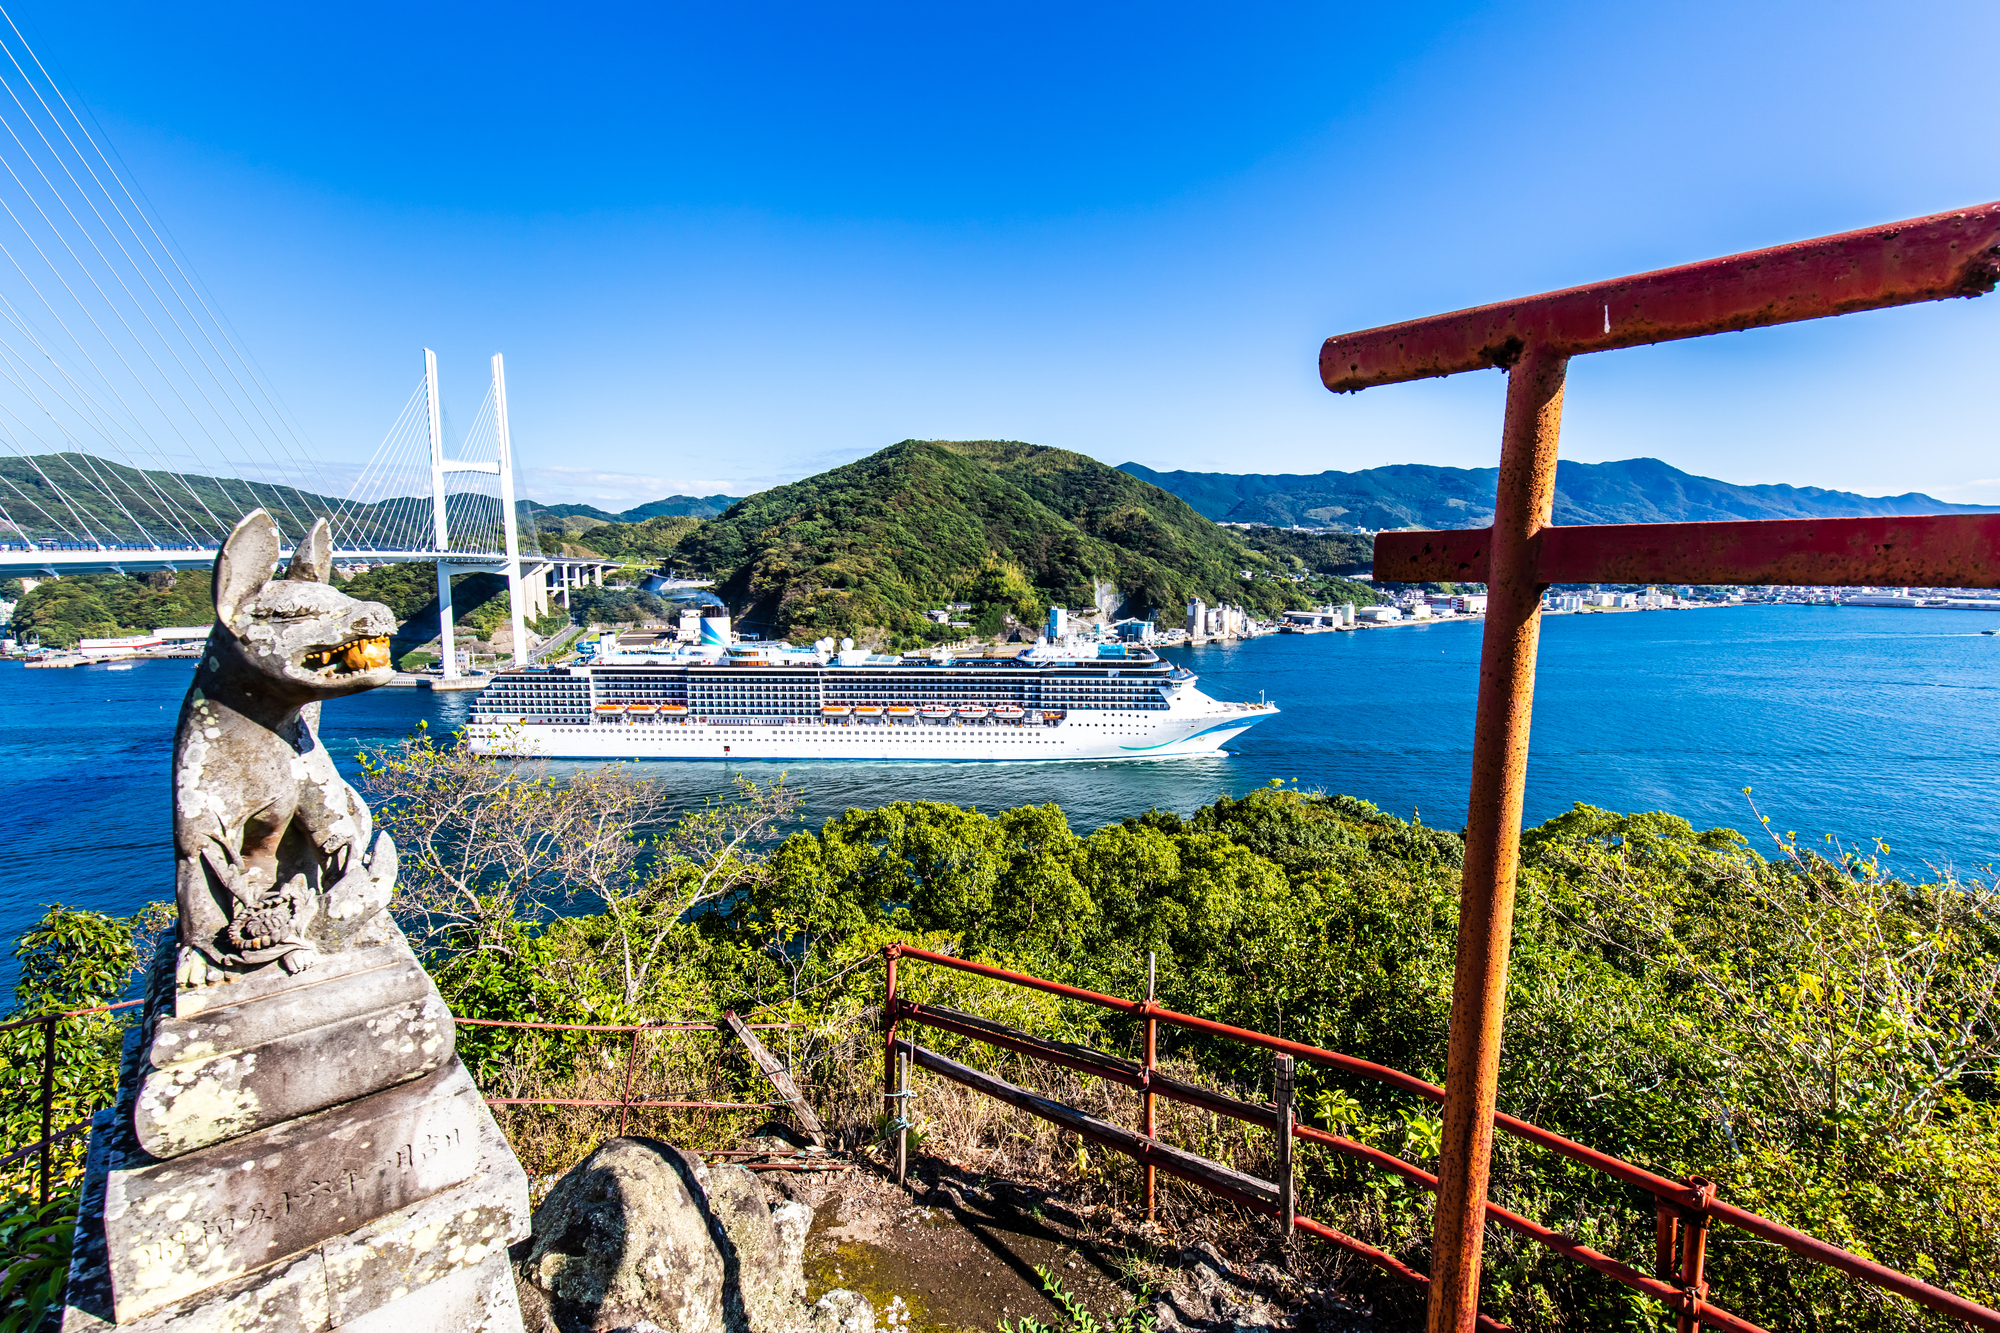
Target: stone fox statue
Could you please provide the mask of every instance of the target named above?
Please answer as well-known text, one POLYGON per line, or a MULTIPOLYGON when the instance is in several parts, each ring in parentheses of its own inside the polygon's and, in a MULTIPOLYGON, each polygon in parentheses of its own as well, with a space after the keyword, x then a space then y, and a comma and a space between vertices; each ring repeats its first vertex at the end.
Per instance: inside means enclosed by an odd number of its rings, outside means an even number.
POLYGON ((392 677, 388 642, 396 624, 387 606, 353 599, 330 586, 331 537, 324 518, 298 546, 286 576, 273 578, 281 537, 269 513, 259 508, 240 521, 216 557, 213 584, 216 623, 180 714, 174 750, 174 803, 179 937, 178 980, 184 988, 218 983, 274 963, 295 974, 336 949, 386 906, 395 884, 396 854, 357 793, 343 780, 317 738, 318 702, 382 685, 392 677))

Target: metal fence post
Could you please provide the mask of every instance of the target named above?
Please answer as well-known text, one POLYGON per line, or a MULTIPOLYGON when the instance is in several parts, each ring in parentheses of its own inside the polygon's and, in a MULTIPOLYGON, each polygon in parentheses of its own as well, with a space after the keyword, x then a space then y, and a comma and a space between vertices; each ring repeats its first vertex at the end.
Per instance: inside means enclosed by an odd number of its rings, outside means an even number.
POLYGON ((898 947, 893 943, 884 947, 885 969, 885 999, 883 1015, 884 1045, 883 1083, 885 1125, 899 1119, 900 1109, 896 1096, 896 1038, 898 1007, 897 984, 898 947))
POLYGON ((1678 1270, 1678 1245, 1677 1226, 1679 1218, 1678 1210, 1665 1201, 1656 1201, 1656 1253, 1655 1276, 1665 1282, 1675 1282, 1678 1270))
POLYGON ((1278 1181, 1282 1233, 1288 1239, 1294 1235, 1296 1215, 1294 1057, 1282 1053, 1275 1058, 1274 1099, 1276 1110, 1276 1131, 1278 1138, 1278 1181))
POLYGON ((635 1065, 637 1044, 640 1032, 636 1026, 631 1030, 627 1065, 617 1133, 619 1137, 624 1137, 630 1106, 635 1065))
POLYGON ((1428 1333, 1472 1333, 1478 1318, 1478 1294, 1527 760, 1542 588, 1535 580, 1535 537, 1551 520, 1567 357, 1543 344, 1530 344, 1510 368, 1488 576, 1488 615, 1483 635, 1449 1039, 1428 1333))
POLYGON ((53 1075, 55 1064, 56 1026, 61 1016, 53 1015, 44 1020, 45 1037, 41 1086, 41 1121, 42 1141, 40 1157, 39 1203, 45 1205, 49 1202, 49 1183, 51 1175, 53 1075))
MULTIPOLYGON (((1156 954, 1149 951, 1144 1036, 1144 1052, 1143 1133, 1148 1140, 1157 1138, 1156 1099, 1151 1084, 1157 1061, 1158 1020, 1150 1015, 1156 999, 1156 954)), ((1144 1168, 1144 1204, 1148 1224, 1155 1220, 1156 1198, 1156 1167, 1148 1163, 1144 1168)))
MULTIPOLYGON (((1676 1282, 1685 1295, 1686 1307, 1677 1319, 1677 1333, 1696 1333, 1701 1325, 1700 1310, 1708 1291, 1705 1275, 1705 1250, 1710 1220, 1705 1210, 1682 1213, 1680 1220, 1680 1269, 1676 1282)), ((1717 1189, 1713 1183, 1697 1177, 1691 1180, 1697 1201, 1703 1205, 1714 1198, 1717 1189)))
POLYGON ((896 1056, 900 1108, 897 1121, 896 1158, 896 1182, 899 1186, 905 1183, 907 1173, 909 1117, 911 1096, 910 1059, 907 1046, 898 1046, 896 1056))

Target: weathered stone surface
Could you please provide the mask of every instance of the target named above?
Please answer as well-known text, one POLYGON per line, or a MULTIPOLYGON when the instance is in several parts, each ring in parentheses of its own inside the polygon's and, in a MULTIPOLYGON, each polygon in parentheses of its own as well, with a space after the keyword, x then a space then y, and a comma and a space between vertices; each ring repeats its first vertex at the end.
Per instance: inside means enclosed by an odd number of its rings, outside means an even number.
POLYGON ((724 1259, 716 1244, 706 1206, 695 1198, 684 1177, 693 1173, 678 1151, 658 1141, 626 1138, 610 1140, 559 1181, 534 1215, 534 1243, 523 1265, 523 1277, 546 1293, 561 1323, 602 1333, 633 1328, 643 1321, 674 1333, 724 1333, 724 1259))
POLYGON ((169 974, 171 1011, 176 1018, 189 1019, 223 1007, 242 1005, 257 1000, 284 998, 300 991, 360 974, 398 961, 401 951, 408 951, 400 931, 387 915, 378 914, 357 926, 349 948, 325 958, 314 967, 293 975, 281 967, 265 967, 245 973, 219 973, 209 984, 199 987, 182 986, 169 974))
POLYGON ((739 1166, 709 1166, 698 1158, 651 1139, 610 1140, 559 1182, 535 1215, 534 1242, 520 1269, 529 1325, 541 1331, 587 1329, 597 1333, 808 1333, 817 1318, 805 1300, 803 1256, 813 1211, 803 1203, 785 1202, 772 1209, 755 1175, 739 1166))
POLYGON ((150 1160, 135 1150, 111 1164, 104 1197, 103 1225, 109 1242, 113 1307, 120 1322, 181 1299, 387 1215, 466 1179, 474 1171, 482 1100, 456 1059, 447 1070, 339 1107, 165 1161, 150 1160))
POLYGON ((345 1333, 427 1333, 431 1330, 453 1333, 521 1333, 522 1320, 510 1264, 503 1249, 474 1267, 462 1268, 395 1301, 333 1326, 345 1333))
MULTIPOLYGON (((370 947, 350 949, 265 996, 254 981, 208 990, 250 992, 240 1003, 207 1007, 190 1018, 167 1013, 166 995, 173 986, 171 959, 154 967, 154 1002, 148 1005, 142 1074, 134 1107, 134 1130, 141 1145, 156 1158, 171 1158, 346 1102, 440 1069, 455 1053, 455 1031, 449 1012, 394 923, 381 918, 370 947), (372 959, 377 966, 356 970, 353 962, 372 959)), ((176 949, 170 940, 161 946, 163 955, 176 949)))
POLYGON ((846 1289, 838 1289, 824 1294, 812 1308, 812 1333, 874 1333, 877 1326, 875 1311, 869 1301, 857 1293, 846 1289))
POLYGON ((724 1316, 731 1329, 747 1329, 749 1333, 790 1333, 805 1322, 803 1250, 813 1211, 802 1204, 790 1201, 771 1210, 753 1173, 740 1166, 712 1166, 680 1153, 683 1169, 691 1172, 694 1191, 705 1200, 713 1223, 722 1233, 720 1249, 724 1265, 724 1316))
POLYGON ((297 976, 345 951, 394 893, 396 859, 392 843, 376 829, 366 805, 340 775, 317 735, 319 702, 385 684, 392 676, 387 645, 396 623, 387 606, 355 600, 331 586, 331 531, 323 518, 295 545, 285 578, 271 578, 283 546, 277 523, 261 508, 243 517, 218 552, 212 579, 216 620, 178 720, 173 769, 178 930, 177 983, 192 990, 273 970, 297 976))
MULTIPOLYGON (((506 1269, 508 1247, 529 1237, 531 1224, 526 1177, 484 1105, 478 1107, 482 1126, 478 1167, 466 1182, 358 1231, 328 1240, 322 1247, 329 1295, 329 1315, 334 1326, 344 1327, 370 1310, 394 1303, 465 1270, 490 1266, 496 1259, 506 1269)), ((513 1283, 510 1271, 504 1284, 511 1294, 513 1283)), ((518 1309, 510 1293, 508 1308, 518 1309)))
POLYGON ((356 601, 331 586, 332 537, 324 517, 295 543, 284 578, 271 577, 284 549, 276 522, 256 509, 222 543, 211 578, 217 616, 180 714, 172 764, 177 931, 155 958, 142 1022, 124 1049, 118 1106, 95 1120, 63 1325, 71 1333, 110 1327, 204 1333, 447 1328, 520 1333, 508 1245, 526 1231, 526 1181, 455 1052, 454 1022, 387 911, 397 881, 397 851, 318 741, 319 703, 387 682, 393 617, 386 606, 356 601))
MULTIPOLYGON (((483 1309, 488 1322, 463 1327, 516 1333, 520 1319, 505 1247, 529 1236, 527 1179, 488 1112, 480 1106, 477 1168, 468 1181, 299 1254, 116 1326, 123 1333, 309 1333, 370 1326, 361 1322, 379 1311, 402 1310, 406 1315, 381 1326, 403 1333, 460 1328, 455 1322, 426 1323, 432 1305, 449 1310, 483 1309)), ((108 1149, 102 1145, 114 1114, 101 1114, 94 1139, 62 1333, 104 1333, 113 1327, 104 1232, 92 1219, 100 1214, 108 1149)))
POLYGON ((773 1289, 784 1287, 802 1303, 807 1292, 803 1266, 808 1237, 815 1211, 802 1202, 788 1200, 773 1207, 770 1214, 778 1242, 777 1267, 783 1278, 773 1275, 773 1289))

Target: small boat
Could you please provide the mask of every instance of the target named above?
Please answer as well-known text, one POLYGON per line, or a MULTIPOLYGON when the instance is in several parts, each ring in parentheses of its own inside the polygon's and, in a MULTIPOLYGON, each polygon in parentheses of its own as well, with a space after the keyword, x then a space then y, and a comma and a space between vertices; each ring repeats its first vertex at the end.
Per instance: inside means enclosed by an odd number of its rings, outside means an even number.
POLYGON ((897 720, 906 720, 914 718, 916 710, 913 706, 903 705, 894 705, 886 707, 885 712, 889 718, 897 720))
POLYGON ((631 704, 627 710, 629 715, 650 717, 658 712, 658 706, 651 704, 631 704))
POLYGON ((128 662, 108 663, 106 669, 112 671, 128 671, 135 669, 136 663, 128 662))
POLYGON ((1010 722, 1018 722, 1024 718, 1025 714, 1023 709, 1014 705, 1004 704, 995 707, 992 711, 994 717, 998 720, 1010 722))
POLYGON ((598 715, 617 715, 622 714, 626 711, 627 705, 611 703, 597 705, 594 710, 598 715))
POLYGON ((1980 633, 1985 636, 1992 636, 2000 632, 1998 631, 1989 629, 1980 633))
POLYGON ((921 717, 926 721, 941 722, 949 719, 952 715, 952 709, 946 706, 933 704, 924 706, 918 710, 921 717))
POLYGON ((1041 720, 1045 723, 1054 723, 1059 722, 1064 718, 1065 714, 1060 711, 1044 711, 1040 713, 1041 720))
POLYGON ((659 713, 663 716, 684 716, 688 710, 686 706, 677 704, 663 704, 658 706, 659 713))
POLYGON ((836 718, 843 718, 847 716, 853 711, 848 705, 826 705, 821 709, 823 717, 836 718))
POLYGON ((856 717, 877 718, 881 716, 883 709, 880 705, 859 705, 854 707, 853 712, 856 717))
POLYGON ((982 706, 974 705, 966 705, 958 708, 957 713, 959 717, 976 720, 983 719, 988 716, 990 710, 982 706))

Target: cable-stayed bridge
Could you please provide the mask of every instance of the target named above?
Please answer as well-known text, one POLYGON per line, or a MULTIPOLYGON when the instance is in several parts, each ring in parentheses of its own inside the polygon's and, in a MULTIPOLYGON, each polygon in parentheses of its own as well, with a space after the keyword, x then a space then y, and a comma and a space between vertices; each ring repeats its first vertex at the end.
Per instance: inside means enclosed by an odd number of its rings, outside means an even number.
POLYGON ((449 450, 434 353, 426 351, 423 377, 365 464, 335 462, 309 441, 194 273, 192 265, 109 148, 54 81, 9 17, 0 11, 0 443, 0 575, 44 578, 95 572, 141 573, 205 567, 240 516, 259 506, 271 513, 288 542, 300 539, 320 517, 332 524, 337 565, 437 561, 445 671, 454 674, 450 577, 490 571, 508 577, 516 659, 527 660, 523 617, 546 611, 549 593, 601 574, 605 562, 572 560, 522 547, 503 361, 495 355, 489 389, 473 421, 449 450))
POLYGON ((110 572, 126 574, 208 568, 237 517, 259 507, 272 514, 287 542, 282 555, 322 517, 331 525, 336 566, 437 561, 442 649, 448 676, 456 675, 450 579, 459 574, 486 572, 507 577, 516 661, 528 660, 524 620, 547 612, 550 596, 592 579, 617 563, 523 550, 507 411, 504 358, 495 354, 489 390, 455 457, 445 451, 435 353, 425 348, 425 376, 344 498, 336 499, 280 482, 140 470, 86 453, 0 456, 0 521, 15 540, 0 543, 0 575, 34 577, 110 572))

